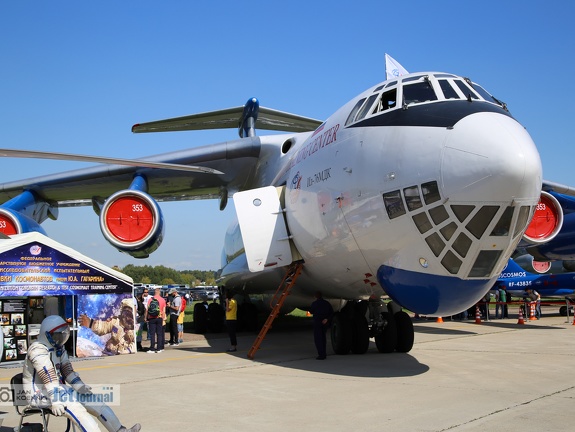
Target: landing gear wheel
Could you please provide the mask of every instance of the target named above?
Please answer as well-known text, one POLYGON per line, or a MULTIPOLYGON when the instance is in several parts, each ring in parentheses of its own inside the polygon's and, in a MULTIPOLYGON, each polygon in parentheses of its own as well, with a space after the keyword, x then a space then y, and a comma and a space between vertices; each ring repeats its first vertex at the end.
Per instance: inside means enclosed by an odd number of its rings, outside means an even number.
POLYGON ((238 323, 241 329, 245 331, 254 332, 258 332, 258 311, 256 306, 252 303, 248 302, 244 302, 239 306, 238 311, 238 323))
POLYGON ((333 316, 331 331, 331 338, 333 350, 336 354, 343 355, 349 353, 352 343, 352 331, 350 322, 345 315, 340 312, 336 312, 333 316))
POLYGON ((352 320, 352 338, 351 351, 355 354, 362 354, 366 353, 369 347, 369 331, 368 322, 365 315, 358 315, 356 314, 352 320))
POLYGON ((375 335, 374 340, 375 338, 376 347, 380 353, 389 353, 393 352, 396 348, 398 335, 397 330, 396 322, 394 316, 389 312, 382 312, 381 314, 384 321, 386 321, 386 324, 381 332, 375 335))
POLYGON ((210 332, 215 333, 219 333, 223 331, 224 324, 225 320, 225 312, 223 308, 220 304, 215 303, 211 303, 208 307, 208 328, 210 332))
POLYGON ((395 313, 394 317, 396 322, 397 332, 397 342, 396 351, 405 353, 410 351, 412 349, 414 342, 414 333, 413 324, 408 314, 402 311, 395 313))
POLYGON ((194 306, 194 314, 193 318, 195 333, 200 334, 206 333, 208 324, 208 313, 206 307, 204 303, 196 303, 194 306))

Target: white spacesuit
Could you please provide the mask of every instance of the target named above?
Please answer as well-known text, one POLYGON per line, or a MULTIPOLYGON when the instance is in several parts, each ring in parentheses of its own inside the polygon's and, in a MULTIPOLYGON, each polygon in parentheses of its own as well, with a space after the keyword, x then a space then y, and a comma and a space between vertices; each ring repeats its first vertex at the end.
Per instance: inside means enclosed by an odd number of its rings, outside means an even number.
POLYGON ((136 352, 136 346, 134 318, 134 300, 131 298, 122 300, 119 314, 106 320, 92 319, 84 314, 80 315, 79 320, 79 325, 91 329, 93 333, 99 336, 106 336, 108 337, 103 354, 109 355, 124 354, 132 353, 136 352))
POLYGON ((23 372, 23 387, 30 406, 49 407, 56 416, 64 415, 88 432, 101 431, 94 417, 96 417, 109 432, 136 432, 140 430, 140 425, 136 424, 130 429, 123 427, 111 408, 103 403, 84 403, 78 402, 77 394, 90 394, 90 387, 83 383, 78 374, 74 371, 64 347, 65 343, 69 337, 70 331, 68 324, 59 316, 52 315, 43 319, 38 340, 31 344, 28 350, 23 372))

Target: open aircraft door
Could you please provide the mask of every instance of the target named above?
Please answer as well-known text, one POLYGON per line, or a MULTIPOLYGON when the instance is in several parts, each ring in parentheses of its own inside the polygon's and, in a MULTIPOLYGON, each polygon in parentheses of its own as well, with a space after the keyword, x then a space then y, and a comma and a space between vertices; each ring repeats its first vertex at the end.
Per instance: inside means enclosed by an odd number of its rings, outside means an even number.
POLYGON ((287 230, 282 203, 285 187, 278 188, 271 186, 240 192, 234 194, 233 199, 243 240, 248 265, 250 272, 257 272, 270 268, 286 266, 292 263, 294 259, 302 259, 290 240, 287 230))

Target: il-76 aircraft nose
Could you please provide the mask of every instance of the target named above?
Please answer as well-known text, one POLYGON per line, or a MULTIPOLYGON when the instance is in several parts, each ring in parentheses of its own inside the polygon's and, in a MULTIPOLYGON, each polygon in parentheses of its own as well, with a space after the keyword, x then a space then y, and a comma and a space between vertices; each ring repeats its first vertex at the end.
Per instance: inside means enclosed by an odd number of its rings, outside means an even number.
POLYGON ((491 287, 521 238, 540 196, 542 179, 541 160, 532 139, 522 126, 510 116, 492 112, 478 112, 462 118, 451 128, 447 128, 443 145, 437 184, 430 182, 421 185, 424 202, 423 207, 407 212, 417 229, 416 235, 422 235, 418 248, 408 245, 389 261, 379 268, 378 279, 388 294, 401 305, 417 313, 439 316, 453 315, 477 303, 491 287), (425 202, 426 194, 437 197, 433 202, 425 202), (425 188, 437 190, 429 193, 425 188))
POLYGON ((537 149, 531 138, 522 125, 512 118, 497 113, 481 112, 463 118, 448 132, 441 161, 441 180, 444 193, 450 200, 465 201, 505 202, 511 199, 525 199, 538 200, 541 191, 542 173, 541 163, 537 149))

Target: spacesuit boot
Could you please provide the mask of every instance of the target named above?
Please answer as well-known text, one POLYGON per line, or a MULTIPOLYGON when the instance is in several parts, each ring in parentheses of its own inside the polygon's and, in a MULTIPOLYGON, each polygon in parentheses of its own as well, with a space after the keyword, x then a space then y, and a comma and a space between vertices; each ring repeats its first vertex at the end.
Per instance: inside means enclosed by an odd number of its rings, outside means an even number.
POLYGON ((118 432, 136 432, 140 431, 141 427, 142 426, 138 423, 128 429, 122 426, 118 432))
POLYGON ((129 432, 131 431, 136 432, 140 430, 141 426, 138 424, 134 425, 132 428, 128 429, 121 425, 120 421, 111 408, 104 404, 92 405, 87 405, 86 408, 88 412, 98 419, 108 432, 129 432))

